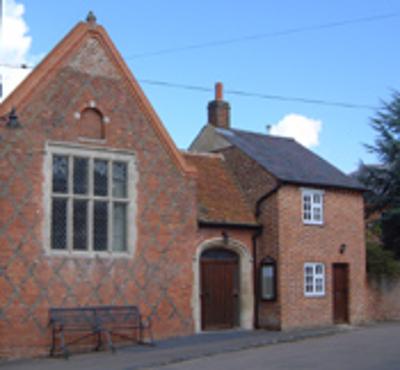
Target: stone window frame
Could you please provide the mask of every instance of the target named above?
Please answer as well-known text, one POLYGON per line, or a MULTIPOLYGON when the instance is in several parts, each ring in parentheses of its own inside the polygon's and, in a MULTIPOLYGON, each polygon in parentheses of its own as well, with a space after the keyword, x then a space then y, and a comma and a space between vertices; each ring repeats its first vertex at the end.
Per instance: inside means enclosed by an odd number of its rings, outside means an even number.
POLYGON ((325 191, 317 189, 303 188, 302 191, 302 220, 304 224, 309 225, 324 225, 324 199, 325 191), (310 197, 309 208, 311 209, 307 210, 305 208, 307 204, 305 198, 306 196, 310 197), (318 211, 320 215, 320 219, 316 219, 316 214, 318 211), (315 201, 315 197, 320 197, 320 202, 315 201), (307 213, 309 213, 309 217, 307 217, 307 213))
MULTIPOLYGON (((138 178, 135 153, 127 150, 114 149, 69 143, 61 142, 47 142, 46 146, 44 160, 44 207, 45 211, 44 234, 44 244, 46 253, 52 255, 76 257, 112 257, 131 258, 134 254, 136 245, 137 233, 136 223, 137 203, 137 191, 136 186, 138 178), (106 160, 112 162, 125 162, 127 165, 127 173, 126 202, 127 206, 126 237, 126 243, 127 247, 125 251, 118 251, 112 250, 111 242, 112 238, 112 227, 110 221, 108 225, 108 236, 107 251, 99 251, 93 250, 93 235, 89 235, 88 250, 74 250, 72 244, 72 227, 73 219, 72 206, 68 206, 67 225, 67 249, 61 250, 53 249, 51 245, 51 234, 52 200, 53 196, 52 187, 52 159, 54 155, 68 156, 69 157, 90 158, 92 163, 95 159, 106 160)), ((72 192, 72 181, 73 175, 71 171, 69 174, 69 186, 68 199, 74 199, 72 192)), ((89 233, 93 232, 93 214, 88 211, 88 223, 89 233)), ((86 196, 89 202, 93 202, 96 198, 91 192, 86 196)), ((112 195, 104 198, 111 203, 108 209, 112 209, 113 199, 112 195)), ((108 175, 109 190, 112 179, 108 175)), ((112 220, 112 215, 109 214, 109 220, 112 220)), ((90 166, 89 175, 93 167, 90 166)), ((110 175, 111 169, 108 170, 110 175)))
POLYGON ((305 297, 321 297, 325 296, 325 286, 326 282, 325 271, 325 267, 324 263, 318 262, 308 262, 304 264, 304 293, 305 297), (307 289, 311 286, 311 290, 307 289), (310 282, 308 279, 306 278, 310 278, 310 282), (320 289, 317 288, 320 287, 320 289))

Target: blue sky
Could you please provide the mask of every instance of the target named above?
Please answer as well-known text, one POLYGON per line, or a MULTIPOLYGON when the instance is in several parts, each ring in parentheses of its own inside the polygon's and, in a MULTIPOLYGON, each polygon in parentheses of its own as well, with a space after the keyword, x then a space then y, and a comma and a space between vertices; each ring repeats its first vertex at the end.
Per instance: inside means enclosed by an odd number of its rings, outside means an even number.
MULTIPOLYGON (((76 0, 63 1, 37 0, 12 0, 25 6, 24 20, 29 28, 28 35, 32 38, 29 59, 45 54, 79 21, 84 19, 89 9, 94 11, 99 21, 107 30, 137 79, 151 79, 176 83, 212 87, 216 81, 222 81, 226 89, 289 96, 380 106, 380 99, 388 100, 392 89, 399 89, 400 81, 398 66, 400 55, 398 40, 400 21, 400 4, 395 0, 311 0, 251 1, 205 0, 201 1, 165 0, 130 1, 76 0), (169 48, 317 25, 396 12, 399 16, 375 21, 232 44, 139 58, 134 55, 169 48)), ((363 143, 372 143, 375 135, 369 124, 374 109, 350 109, 226 95, 226 99, 231 103, 233 128, 265 132, 265 125, 274 125, 290 114, 321 122, 317 145, 311 147, 314 151, 346 172, 354 170, 361 159, 367 162, 374 162, 375 158, 366 152, 363 143)), ((207 102, 213 98, 213 93, 183 90, 143 84, 143 88, 179 148, 186 148, 205 123, 207 102)))

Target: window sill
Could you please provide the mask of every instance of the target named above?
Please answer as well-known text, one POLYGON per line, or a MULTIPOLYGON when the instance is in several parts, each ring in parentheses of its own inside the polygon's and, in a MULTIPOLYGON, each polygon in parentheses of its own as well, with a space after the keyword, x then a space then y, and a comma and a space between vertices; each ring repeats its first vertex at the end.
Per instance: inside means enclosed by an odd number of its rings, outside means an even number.
POLYGON ((303 225, 306 226, 317 226, 322 227, 326 224, 323 222, 314 222, 304 221, 303 219, 303 225))
POLYGON ((99 252, 91 251, 93 252, 64 251, 48 250, 46 254, 49 257, 64 257, 73 258, 94 259, 98 258, 103 259, 128 259, 132 258, 133 254, 129 252, 99 252))
POLYGON ((304 294, 305 298, 325 298, 326 296, 325 292, 324 294, 304 294))

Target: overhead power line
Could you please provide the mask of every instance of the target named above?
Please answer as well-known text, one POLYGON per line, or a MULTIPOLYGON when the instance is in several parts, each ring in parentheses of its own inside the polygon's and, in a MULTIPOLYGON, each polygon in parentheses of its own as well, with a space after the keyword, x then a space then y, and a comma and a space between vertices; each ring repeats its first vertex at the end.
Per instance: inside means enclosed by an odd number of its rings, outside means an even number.
POLYGON ((313 31, 342 27, 356 24, 372 22, 398 17, 400 16, 400 12, 392 12, 394 13, 389 13, 370 16, 337 21, 309 26, 291 28, 283 30, 256 34, 227 39, 216 40, 182 46, 168 48, 152 51, 134 54, 126 57, 125 59, 129 60, 156 56, 199 49, 222 46, 226 45, 258 40, 262 39, 285 36, 313 31))
MULTIPOLYGON (((227 89, 223 91, 227 94, 251 98, 257 98, 261 99, 301 103, 336 107, 354 109, 369 109, 376 110, 377 107, 365 104, 361 104, 345 102, 333 101, 318 99, 307 98, 286 96, 271 94, 251 92, 240 90, 231 90, 227 89)), ((149 79, 138 79, 139 83, 170 88, 174 88, 202 92, 213 92, 213 89, 209 87, 169 82, 149 79)), ((3 66, 11 68, 34 68, 32 67, 14 65, 0 64, 0 68, 3 66)))
MULTIPOLYGON (((245 97, 279 101, 292 102, 317 105, 345 108, 354 109, 363 109, 376 110, 377 107, 365 104, 361 104, 337 101, 333 101, 318 99, 286 96, 271 94, 251 92, 240 90, 234 90, 226 89, 223 91, 227 94, 245 97)), ((207 92, 213 92, 213 89, 208 87, 175 83, 146 79, 139 79, 139 83, 170 88, 175 88, 194 91, 207 92)))
POLYGON ((24 63, 20 64, 17 63, 13 64, 4 63, 0 63, 0 67, 3 67, 15 69, 33 69, 34 67, 35 66, 30 66, 24 63))

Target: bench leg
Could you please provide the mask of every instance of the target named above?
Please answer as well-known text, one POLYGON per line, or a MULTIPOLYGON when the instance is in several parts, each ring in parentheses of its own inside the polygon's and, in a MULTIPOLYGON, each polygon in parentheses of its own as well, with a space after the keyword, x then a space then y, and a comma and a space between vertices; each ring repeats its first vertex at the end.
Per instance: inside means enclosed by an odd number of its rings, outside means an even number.
POLYGON ((103 332, 106 337, 108 345, 108 347, 114 354, 116 351, 116 350, 113 344, 110 332, 108 330, 104 330, 103 332))
POLYGON ((55 352, 56 344, 56 336, 55 329, 53 326, 52 333, 52 344, 50 350, 50 354, 49 352, 50 357, 53 357, 55 352))
POLYGON ((59 334, 60 342, 61 351, 63 352, 65 358, 68 359, 69 357, 69 352, 66 346, 64 335, 64 333, 62 329, 59 334))
POLYGON ((97 344, 95 348, 95 351, 99 351, 102 345, 102 333, 103 332, 99 331, 97 333, 97 344))

